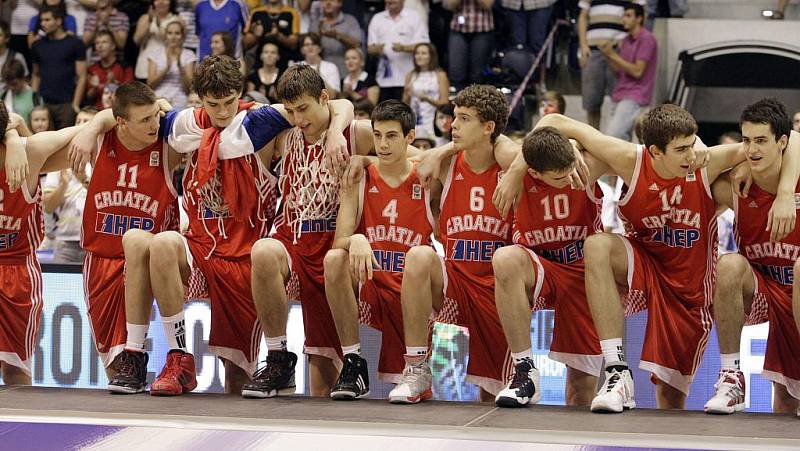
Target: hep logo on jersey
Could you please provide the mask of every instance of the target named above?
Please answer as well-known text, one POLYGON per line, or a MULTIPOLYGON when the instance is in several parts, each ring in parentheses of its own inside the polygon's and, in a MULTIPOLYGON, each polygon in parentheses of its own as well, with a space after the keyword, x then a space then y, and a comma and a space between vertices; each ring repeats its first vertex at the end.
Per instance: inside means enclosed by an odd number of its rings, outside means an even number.
POLYGON ((490 262, 495 251, 499 248, 505 245, 505 241, 491 241, 460 239, 448 239, 448 251, 447 255, 450 260, 457 261, 482 262, 490 262))
POLYGON ((691 248, 695 242, 699 240, 700 236, 700 231, 696 229, 689 229, 673 228, 667 225, 665 225, 658 229, 654 230, 652 235, 648 241, 662 243, 669 247, 691 248))
POLYGON ((140 229, 146 231, 152 231, 154 228, 154 220, 151 218, 123 215, 98 212, 95 230, 96 232, 116 236, 121 236, 131 229, 140 229))
POLYGON ((13 247, 19 237, 19 233, 13 232, 14 233, 0 234, 0 250, 9 249, 13 247))

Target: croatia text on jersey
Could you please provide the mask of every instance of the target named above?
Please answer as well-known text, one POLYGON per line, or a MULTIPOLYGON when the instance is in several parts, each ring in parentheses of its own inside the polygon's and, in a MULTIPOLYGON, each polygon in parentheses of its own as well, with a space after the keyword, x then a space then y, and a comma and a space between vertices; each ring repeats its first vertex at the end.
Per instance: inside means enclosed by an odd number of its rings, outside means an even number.
POLYGON ((490 234, 504 239, 508 234, 510 224, 501 219, 495 217, 478 214, 476 215, 466 214, 464 215, 452 216, 447 219, 447 234, 451 235, 462 232, 481 232, 490 234))
POLYGON ((756 243, 743 246, 744 254, 747 259, 751 261, 762 258, 775 258, 786 259, 792 261, 796 261, 800 255, 800 246, 781 242, 765 242, 761 243, 756 243))
POLYGON ((455 261, 482 262, 490 262, 495 251, 506 244, 504 241, 492 241, 461 239, 455 239, 449 238, 447 245, 448 252, 446 257, 450 260, 455 261))
POLYGON ((382 242, 386 241, 410 247, 421 245, 423 241, 423 235, 411 229, 405 227, 392 225, 387 226, 383 225, 366 227, 366 237, 370 243, 382 242))
POLYGON ((137 209, 152 217, 157 216, 159 205, 158 200, 154 200, 149 196, 142 193, 131 191, 114 190, 112 191, 105 191, 99 192, 94 195, 95 206, 98 211, 110 207, 127 207, 137 209))
POLYGON ((648 241, 662 243, 669 247, 691 248, 700 238, 700 214, 689 209, 671 207, 669 211, 659 215, 647 216, 642 219, 642 224, 653 232, 648 241), (673 226, 682 224, 690 227, 688 228, 679 228, 673 226))
POLYGON ((140 229, 146 231, 153 231, 155 222, 152 218, 97 212, 96 232, 110 235, 123 236, 129 229, 140 229))

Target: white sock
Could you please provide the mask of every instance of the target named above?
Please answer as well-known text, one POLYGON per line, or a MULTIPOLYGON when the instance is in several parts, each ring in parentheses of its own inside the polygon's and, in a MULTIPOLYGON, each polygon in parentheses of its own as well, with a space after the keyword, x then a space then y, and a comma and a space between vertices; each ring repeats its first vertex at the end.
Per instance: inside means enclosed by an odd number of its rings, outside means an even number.
POLYGON ((406 355, 411 356, 423 356, 427 355, 428 349, 428 347, 408 347, 407 345, 406 350, 406 355))
POLYGON ((185 333, 185 326, 184 313, 182 309, 178 314, 168 317, 162 317, 162 321, 169 348, 171 350, 180 350, 187 353, 185 333))
POLYGON ((726 354, 720 354, 721 360, 721 369, 726 370, 726 369, 731 370, 740 370, 740 353, 736 353, 726 354))
POLYGON ((511 353, 513 360, 515 365, 520 363, 521 362, 526 359, 530 360, 532 363, 533 359, 532 350, 533 349, 529 348, 528 349, 518 353, 511 353))
POLYGON ((361 353, 360 342, 358 342, 353 345, 349 346, 344 346, 342 347, 342 351, 343 355, 351 354, 355 354, 359 356, 361 355, 361 353))
POLYGON ((602 352, 606 366, 611 366, 612 364, 625 362, 623 350, 622 339, 620 338, 610 338, 612 339, 601 340, 600 343, 602 352))
POLYGON ((149 324, 145 325, 141 325, 129 323, 126 323, 127 335, 127 340, 125 349, 138 352, 142 352, 144 351, 147 334, 149 330, 149 324))
POLYGON ((286 335, 282 336, 274 337, 266 337, 266 343, 268 351, 287 351, 287 340, 286 335))

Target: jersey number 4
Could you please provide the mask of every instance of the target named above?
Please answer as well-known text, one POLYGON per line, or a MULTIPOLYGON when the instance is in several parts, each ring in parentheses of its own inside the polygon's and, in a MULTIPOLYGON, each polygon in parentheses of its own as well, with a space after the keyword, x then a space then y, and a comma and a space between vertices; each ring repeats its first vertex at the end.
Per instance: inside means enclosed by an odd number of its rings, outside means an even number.
POLYGON ((136 189, 137 187, 138 165, 134 165, 128 168, 127 162, 118 166, 119 178, 116 185, 119 187, 125 187, 133 189, 136 189), (126 176, 130 173, 130 180, 128 181, 126 180, 126 176))

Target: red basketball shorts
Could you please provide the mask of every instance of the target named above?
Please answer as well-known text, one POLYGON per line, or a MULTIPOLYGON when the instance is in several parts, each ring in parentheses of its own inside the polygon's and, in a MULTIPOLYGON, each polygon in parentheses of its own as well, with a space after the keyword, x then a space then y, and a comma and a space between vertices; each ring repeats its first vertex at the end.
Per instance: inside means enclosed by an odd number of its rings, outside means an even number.
POLYGON ((0 361, 19 368, 29 375, 31 374, 31 360, 37 340, 43 304, 42 291, 42 276, 40 267, 35 255, 31 254, 26 258, 24 263, 18 264, 0 265, 0 361))
POLYGON ((110 367, 117 355, 123 351, 126 344, 127 338, 125 307, 125 258, 110 258, 98 256, 91 252, 86 252, 84 259, 83 275, 85 299, 94 340, 96 348, 105 366, 110 367))

